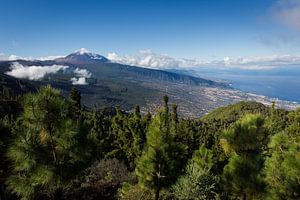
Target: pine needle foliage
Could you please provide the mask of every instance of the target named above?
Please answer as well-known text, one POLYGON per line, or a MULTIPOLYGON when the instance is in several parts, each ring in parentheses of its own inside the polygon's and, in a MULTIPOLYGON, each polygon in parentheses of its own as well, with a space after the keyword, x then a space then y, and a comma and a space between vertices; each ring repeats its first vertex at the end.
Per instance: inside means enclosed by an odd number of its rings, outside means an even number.
POLYGON ((292 200, 300 198, 300 136, 300 110, 290 112, 291 125, 283 132, 278 133, 273 136, 269 144, 270 152, 271 156, 266 159, 265 170, 266 179, 267 185, 268 199, 283 199, 292 200))
POLYGON ((229 191, 240 197, 242 199, 257 199, 263 194, 264 184, 261 172, 263 167, 264 158, 262 153, 267 143, 267 132, 264 126, 264 119, 259 115, 249 114, 237 121, 232 128, 224 132, 220 141, 222 147, 229 157, 229 162, 224 168, 223 175, 224 187, 229 191))
POLYGON ((181 145, 174 142, 171 132, 172 128, 171 126, 171 122, 167 104, 168 98, 166 97, 164 98, 165 104, 165 109, 158 111, 154 118, 149 126, 147 134, 146 146, 142 154, 141 158, 137 161, 136 173, 140 185, 154 190, 155 195, 155 199, 159 199, 159 194, 161 189, 167 187, 173 183, 176 179, 176 175, 180 170, 178 166, 180 165, 181 157, 184 153, 184 149, 181 145))
POLYGON ((64 185, 73 178, 76 173, 81 167, 85 160, 89 155, 81 148, 82 138, 76 124, 71 120, 66 117, 67 110, 65 102, 60 95, 59 91, 53 89, 49 86, 41 88, 37 94, 29 94, 25 96, 23 108, 24 112, 18 120, 20 125, 16 128, 16 137, 8 151, 7 155, 12 163, 12 174, 7 181, 8 187, 22 199, 32 199, 38 196, 43 196, 52 199, 58 199, 61 197, 64 185))
POLYGON ((182 200, 204 200, 215 199, 216 195, 217 185, 217 178, 211 172, 213 165, 213 155, 212 151, 204 147, 200 147, 200 149, 195 152, 193 157, 188 164, 185 170, 185 174, 179 178, 175 184, 171 187, 172 193, 175 199, 182 200))

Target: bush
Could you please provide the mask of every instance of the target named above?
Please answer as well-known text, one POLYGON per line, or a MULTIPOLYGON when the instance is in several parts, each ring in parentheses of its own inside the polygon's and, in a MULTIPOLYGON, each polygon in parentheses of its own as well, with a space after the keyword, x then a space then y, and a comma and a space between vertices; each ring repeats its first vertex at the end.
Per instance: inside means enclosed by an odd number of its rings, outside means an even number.
POLYGON ((123 185, 123 186, 119 191, 118 195, 118 199, 123 200, 153 200, 154 197, 152 192, 149 189, 140 187, 139 185, 132 185, 128 183, 127 183, 123 185))
POLYGON ((96 162, 90 167, 85 171, 82 178, 76 182, 75 181, 71 187, 70 185, 69 197, 73 199, 83 199, 87 200, 102 199, 115 199, 119 188, 121 187, 124 182, 132 183, 137 182, 135 178, 126 168, 125 164, 116 159, 106 159, 108 160, 103 160, 96 162), (76 197, 73 196, 75 192, 76 197), (77 188, 74 192, 74 188, 77 188))

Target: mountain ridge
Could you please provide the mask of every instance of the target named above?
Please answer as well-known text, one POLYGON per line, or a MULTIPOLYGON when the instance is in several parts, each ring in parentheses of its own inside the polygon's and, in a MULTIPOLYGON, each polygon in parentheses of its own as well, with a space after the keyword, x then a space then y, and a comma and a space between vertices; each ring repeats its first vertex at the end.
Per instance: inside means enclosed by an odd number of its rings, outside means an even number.
POLYGON ((103 56, 89 51, 84 48, 79 49, 79 50, 64 57, 54 59, 54 62, 60 64, 80 64, 95 63, 99 63, 111 62, 107 58, 103 56))
MULTIPOLYGON (((182 105, 178 110, 180 115, 193 118, 202 116, 211 110, 218 107, 241 101, 256 100, 270 106, 272 100, 262 96, 248 94, 232 89, 228 83, 220 82, 194 76, 167 71, 127 65, 112 62, 103 56, 90 52, 84 49, 80 50, 63 57, 51 60, 28 60, 0 61, 0 74, 5 75, 3 79, 10 78, 7 75, 10 70, 20 70, 23 74, 27 70, 34 74, 33 70, 44 70, 43 66, 48 69, 55 65, 63 70, 58 70, 44 75, 42 79, 24 80, 28 84, 32 85, 36 88, 46 85, 50 85, 61 90, 63 96, 68 97, 68 94, 72 87, 76 87, 81 91, 83 104, 91 108, 96 107, 102 108, 107 107, 121 106, 125 110, 132 110, 136 104, 141 106, 141 111, 145 113, 149 111, 153 114, 161 105, 161 99, 166 95, 170 96, 171 103, 182 105), (12 65, 17 61, 19 65, 12 65), (12 67, 19 67, 20 69, 12 67)), ((7 82, 13 84, 13 81, 8 80, 7 82)), ((19 80, 16 77, 11 80, 19 80)), ((281 102, 283 106, 287 102, 281 102)), ((287 106, 294 107, 293 104, 287 106)))

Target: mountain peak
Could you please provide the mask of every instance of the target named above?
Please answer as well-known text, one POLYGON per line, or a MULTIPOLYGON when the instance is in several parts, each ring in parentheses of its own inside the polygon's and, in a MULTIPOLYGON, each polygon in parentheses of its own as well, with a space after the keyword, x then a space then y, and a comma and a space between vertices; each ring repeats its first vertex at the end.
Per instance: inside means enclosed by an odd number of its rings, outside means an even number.
POLYGON ((84 48, 81 48, 74 53, 76 53, 80 55, 87 54, 91 52, 89 51, 88 50, 84 48))
POLYGON ((80 64, 98 63, 101 62, 109 62, 109 60, 105 57, 101 55, 94 53, 93 53, 88 50, 84 48, 80 48, 80 49, 71 54, 70 54, 65 57, 57 59, 54 61, 61 63, 80 64))

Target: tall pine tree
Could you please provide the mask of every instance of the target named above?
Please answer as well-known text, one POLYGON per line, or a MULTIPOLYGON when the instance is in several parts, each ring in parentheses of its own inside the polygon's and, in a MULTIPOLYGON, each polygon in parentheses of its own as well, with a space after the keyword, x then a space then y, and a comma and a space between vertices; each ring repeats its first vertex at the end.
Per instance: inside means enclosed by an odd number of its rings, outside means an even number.
POLYGON ((277 133, 271 138, 271 142, 269 144, 270 154, 271 156, 266 159, 265 170, 265 179, 268 184, 267 189, 268 194, 267 199, 285 199, 289 200, 300 199, 300 137, 300 111, 299 109, 290 113, 289 118, 290 116, 291 125, 282 132, 277 133))
POLYGON ((19 119, 20 126, 16 128, 16 137, 8 151, 8 156, 12 163, 12 173, 7 182, 11 190, 23 199, 45 198, 54 199, 61 199, 66 185, 84 165, 85 159, 89 156, 88 152, 81 145, 84 141, 84 136, 78 130, 78 126, 71 120, 66 117, 67 111, 67 107, 65 102, 60 95, 59 91, 52 89, 49 85, 39 90, 38 94, 29 94, 25 96, 24 105, 24 111, 22 115, 19 119))
POLYGON ((245 116, 235 123, 233 127, 223 133, 220 143, 225 152, 229 157, 229 163, 224 167, 223 176, 224 186, 235 196, 239 196, 242 200, 249 199, 255 199, 263 193, 264 185, 261 172, 263 167, 264 158, 262 154, 267 144, 267 133, 264 124, 264 119, 259 115, 254 115, 250 114, 245 116))
POLYGON ((152 121, 149 127, 147 134, 147 138, 146 147, 137 163, 136 172, 139 182, 143 187, 147 187, 153 190, 155 194, 155 200, 159 199, 161 189, 169 186, 176 178, 179 171, 178 162, 180 162, 179 158, 183 151, 182 146, 174 142, 171 133, 171 122, 169 114, 168 105, 168 97, 164 97, 165 106, 163 110, 159 110, 152 121))

